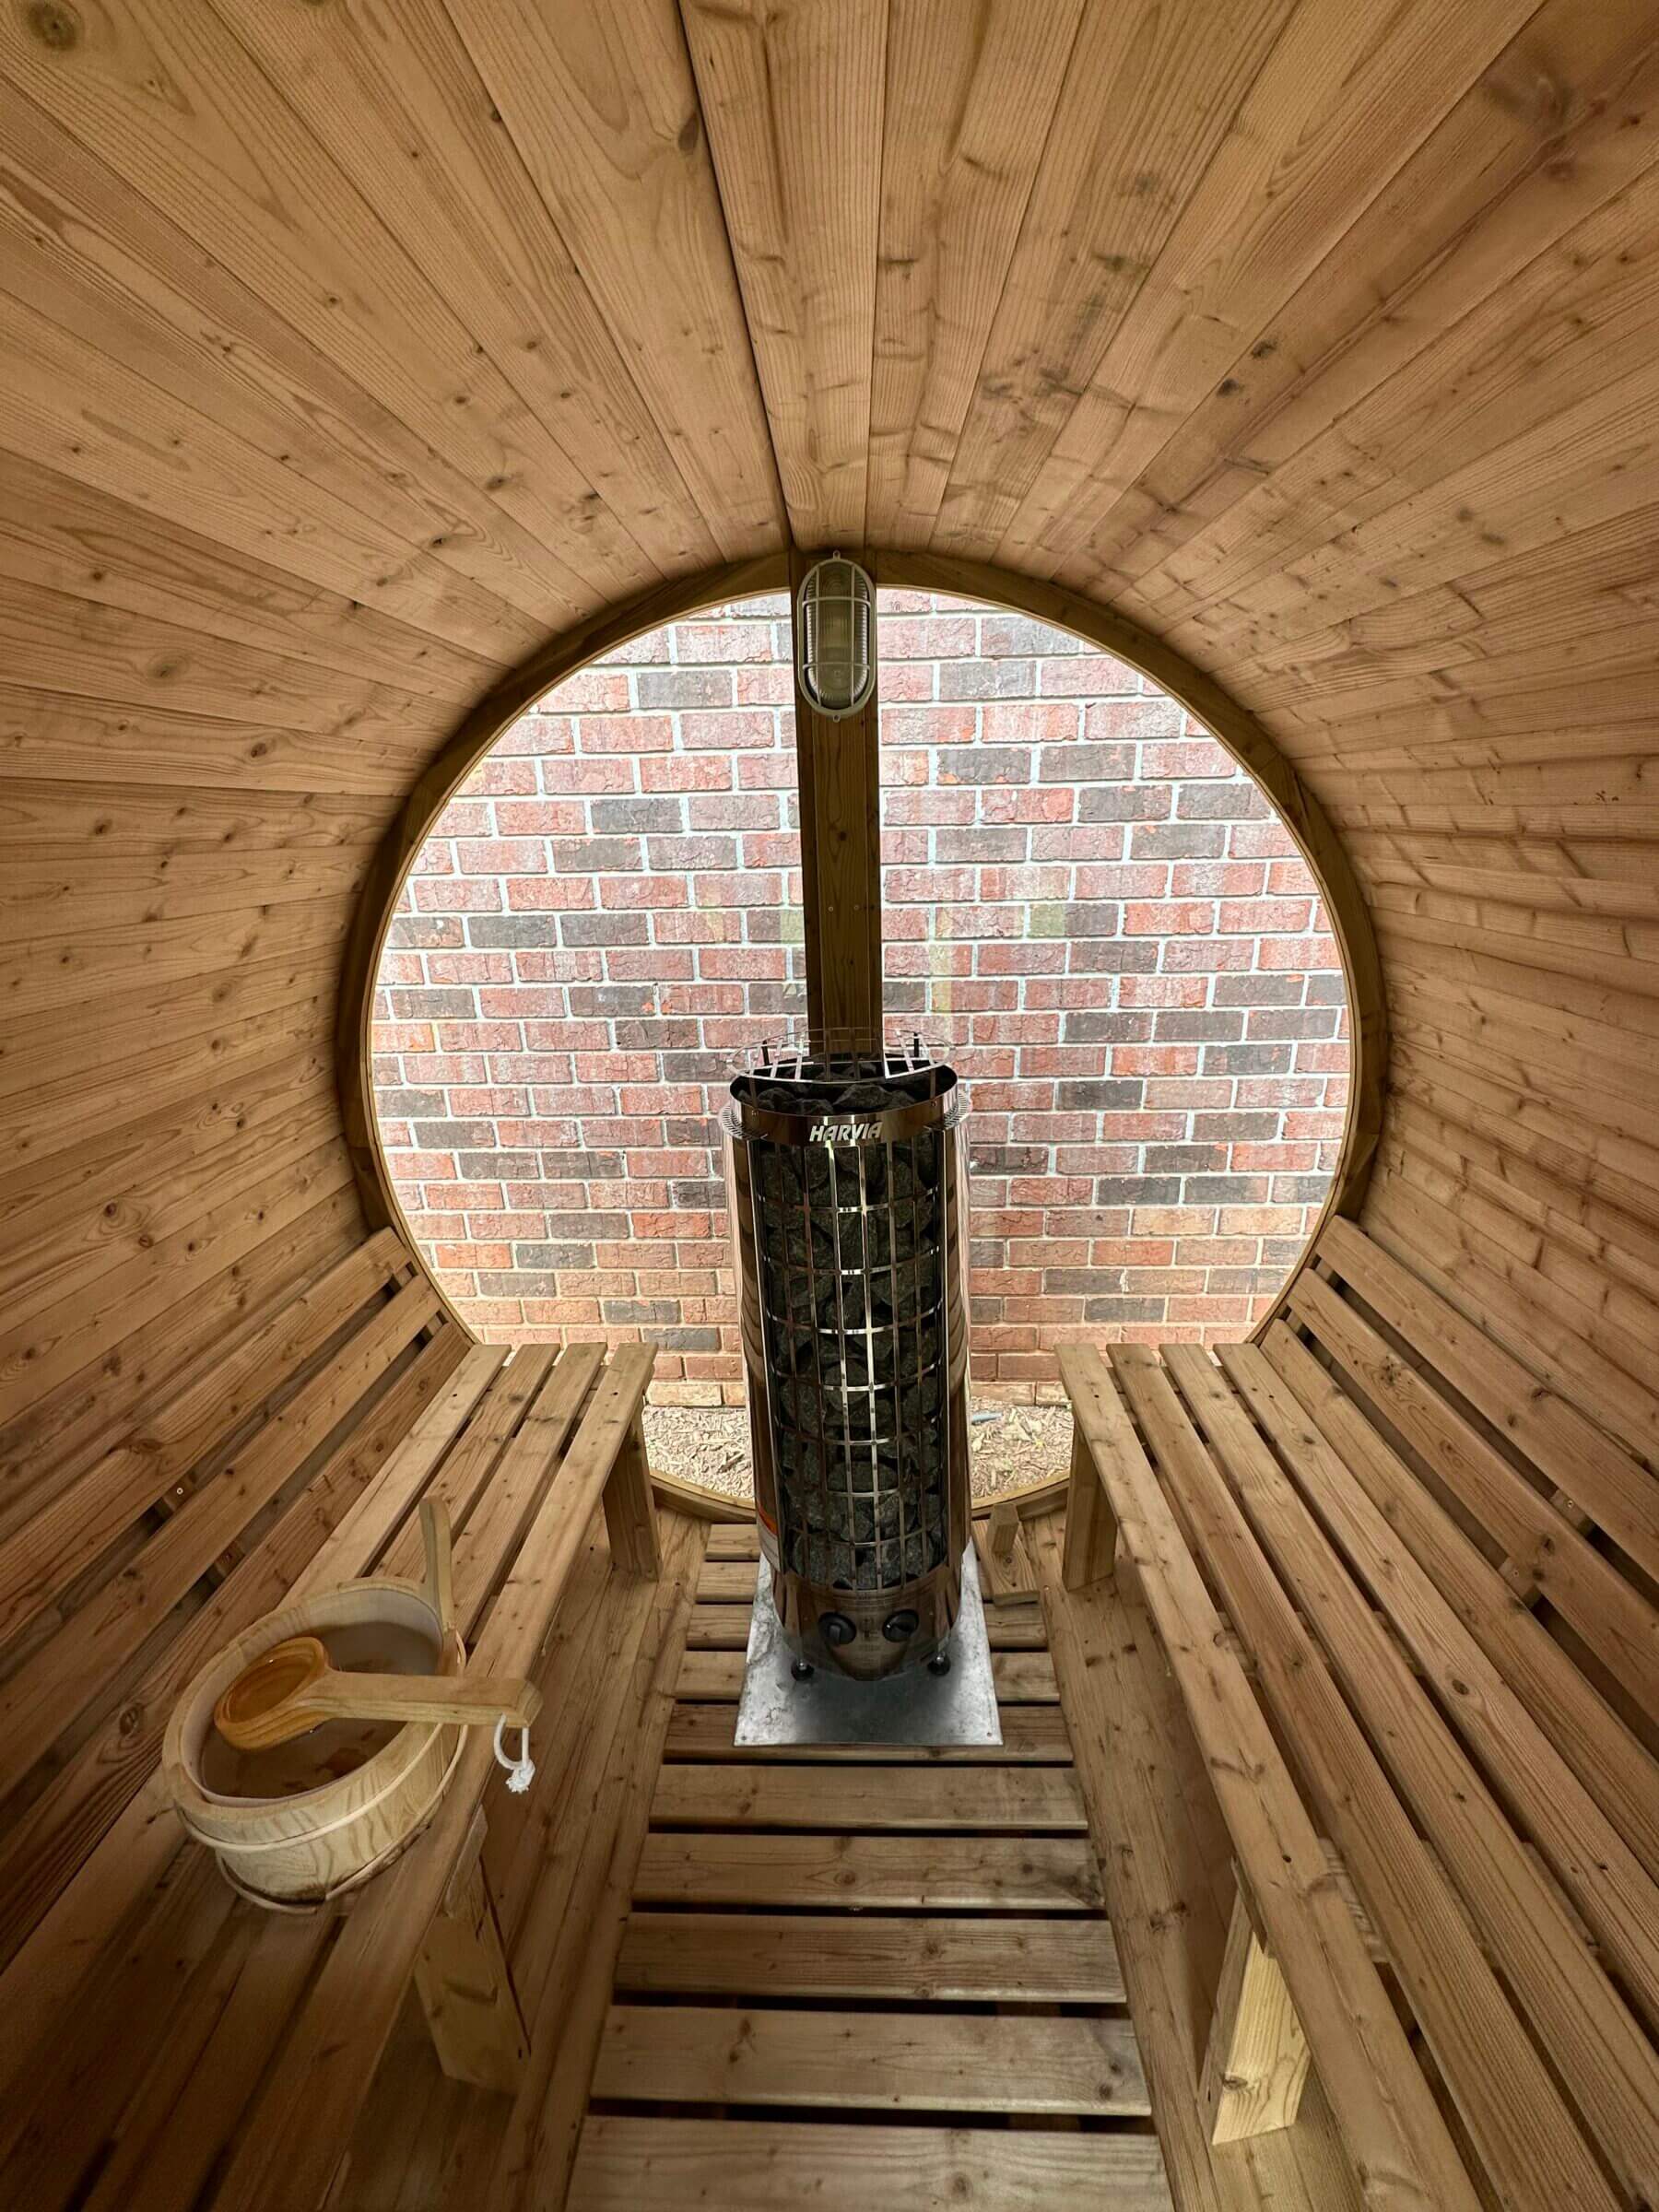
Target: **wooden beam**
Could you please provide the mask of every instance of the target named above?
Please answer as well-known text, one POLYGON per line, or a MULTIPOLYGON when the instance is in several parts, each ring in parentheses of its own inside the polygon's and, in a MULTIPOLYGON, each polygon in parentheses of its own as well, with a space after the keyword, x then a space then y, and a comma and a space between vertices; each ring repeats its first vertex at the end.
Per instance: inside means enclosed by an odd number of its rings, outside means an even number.
MULTIPOLYGON (((878 704, 875 692, 864 710, 843 721, 832 721, 815 711, 796 681, 794 691, 808 1021, 813 1044, 867 1051, 880 1039, 882 998, 880 903, 878 704)), ((789 559, 792 597, 818 556, 794 549, 789 559)))
POLYGON ((485 1822, 480 1806, 463 1858, 424 1939, 415 1968, 415 1982, 439 2060, 448 2077, 488 2089, 512 2094, 517 2091, 528 2053, 527 2034, 504 1954, 500 1928, 480 1861, 485 1822))
POLYGON ((1063 1580, 1067 1590, 1080 1590, 1112 1574, 1119 1529, 1082 1423, 1074 1428, 1071 1477, 1066 1509, 1063 1580))
POLYGON ((1257 1935, 1241 1889, 1235 1900, 1200 2088, 1214 2143, 1227 2143, 1288 2127, 1297 2119, 1312 2056, 1281 1971, 1257 1935))
POLYGON ((653 1489, 640 1411, 637 1405, 602 1496, 613 1561, 619 1571, 653 1580, 661 1572, 661 1556, 653 1489))

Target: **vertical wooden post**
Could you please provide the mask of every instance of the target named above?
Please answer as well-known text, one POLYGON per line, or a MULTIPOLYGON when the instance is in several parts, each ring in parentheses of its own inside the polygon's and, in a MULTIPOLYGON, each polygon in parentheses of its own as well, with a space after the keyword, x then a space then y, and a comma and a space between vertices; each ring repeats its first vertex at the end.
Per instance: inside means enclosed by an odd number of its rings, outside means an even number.
POLYGON ((1067 1499, 1063 1560, 1063 1583, 1068 1590, 1080 1590, 1112 1574, 1118 1527, 1082 1427, 1075 1422, 1071 1471, 1067 1499))
POLYGON ((659 1574, 661 1562, 657 1526, 641 1420, 637 1411, 618 1451, 602 1495, 613 1564, 620 1571, 654 1580, 659 1574))
MULTIPOLYGON (((796 683, 794 693, 809 1037, 818 1050, 829 1043, 866 1050, 879 1042, 882 1030, 879 820, 878 700, 875 694, 860 713, 837 723, 816 712, 796 683)), ((806 572, 822 554, 791 549, 790 569, 793 621, 794 594, 806 572)))
POLYGON ((1260 1940, 1241 1890, 1236 1895, 1204 2067, 1202 2093, 1213 2143, 1226 2143, 1289 2126, 1297 2115, 1310 2065, 1310 2051, 1280 1969, 1260 1940))
POLYGON ((519 2089, 528 2053, 528 2041, 481 1864, 484 1821, 480 1807, 438 1913, 429 1926, 416 1965, 416 1984, 441 2067, 450 2077, 512 2095, 519 2089))

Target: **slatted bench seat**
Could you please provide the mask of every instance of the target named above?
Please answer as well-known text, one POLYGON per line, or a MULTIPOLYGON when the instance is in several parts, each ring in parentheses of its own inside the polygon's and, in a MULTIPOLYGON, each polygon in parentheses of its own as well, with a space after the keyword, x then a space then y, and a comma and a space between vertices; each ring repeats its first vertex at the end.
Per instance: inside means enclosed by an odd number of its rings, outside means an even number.
POLYGON ((419 1988, 442 2064, 461 2078, 503 2088, 524 2037, 479 1868, 485 1790, 496 1770, 488 1730, 469 1731, 451 1785, 423 1833, 368 1886, 319 1911, 268 1912, 234 1895, 206 1852, 186 1840, 156 1764, 176 1695, 206 1657, 281 1600, 371 1572, 420 1579, 422 1499, 441 1501, 453 1524, 454 1616, 477 1669, 534 1674, 594 1514, 602 1514, 612 1569, 646 1577, 658 1570, 656 1529, 639 1417, 653 1359, 650 1347, 505 1350, 468 1345, 394 1236, 367 1241, 182 1385, 153 1418, 0 1547, 0 1608, 16 1660, 0 1690, 0 1759, 18 1809, 0 1863, 8 1945, 0 1983, 0 2202, 42 2207, 307 2206, 324 2202, 411 1981, 419 1988))
POLYGON ((1114 1571, 1130 1575, 1155 1626, 1211 1777, 1235 1855, 1241 1893, 1201 2077, 1216 2140, 1291 2121, 1312 2054, 1368 2203, 1626 2207, 1659 2203, 1659 1735, 1658 1486, 1645 1468, 1432 1284, 1349 1223, 1335 1221, 1259 1342, 1210 1354, 1192 1345, 1067 1350, 1062 1365, 1077 1423, 1064 1581, 1079 1592, 1114 1571), (1374 1950, 1421 2037, 1421 2064, 1366 1952, 1374 1950))

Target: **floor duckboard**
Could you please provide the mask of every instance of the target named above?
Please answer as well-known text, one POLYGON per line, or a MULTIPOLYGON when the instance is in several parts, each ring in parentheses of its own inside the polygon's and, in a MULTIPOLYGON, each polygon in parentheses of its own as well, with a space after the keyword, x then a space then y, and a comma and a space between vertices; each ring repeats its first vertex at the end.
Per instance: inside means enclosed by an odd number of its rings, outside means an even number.
POLYGON ((888 1747, 737 1748, 732 1741, 755 1572, 752 1533, 723 1529, 703 1563, 597 2061, 569 2202, 584 2212, 719 2206, 735 2212, 793 2201, 878 2202, 894 2212, 959 2203, 1014 2212, 1062 2205, 1113 2212, 1167 2212, 1171 2203, 1058 1695, 1040 1607, 991 1608, 990 1626, 1005 1743, 941 1754, 888 1747))

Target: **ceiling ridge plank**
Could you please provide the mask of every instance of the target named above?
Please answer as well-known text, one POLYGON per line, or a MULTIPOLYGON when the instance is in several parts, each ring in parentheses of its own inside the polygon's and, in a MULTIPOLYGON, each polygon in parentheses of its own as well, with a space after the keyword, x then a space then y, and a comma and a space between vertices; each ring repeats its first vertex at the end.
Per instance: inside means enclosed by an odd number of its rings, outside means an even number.
POLYGON ((680 0, 679 9, 793 538, 802 547, 862 545, 865 538, 879 229, 883 95, 888 0, 842 0, 831 8, 809 0, 680 0))
POLYGON ((450 18, 549 215, 579 265, 612 338, 628 362, 724 560, 776 549, 785 541, 782 493, 684 32, 675 0, 564 0, 551 11, 530 0, 443 0, 450 18))
POLYGON ((1037 182, 1051 145, 1085 18, 1086 0, 996 0, 978 13, 972 52, 963 56, 949 31, 959 18, 953 0, 891 0, 877 304, 873 338, 871 450, 865 535, 872 544, 921 548, 927 544, 946 493, 954 455, 979 385, 1037 182), (982 266, 990 276, 982 299, 971 296, 982 266), (1022 132, 1033 118, 1041 125, 1033 141, 1022 132))

